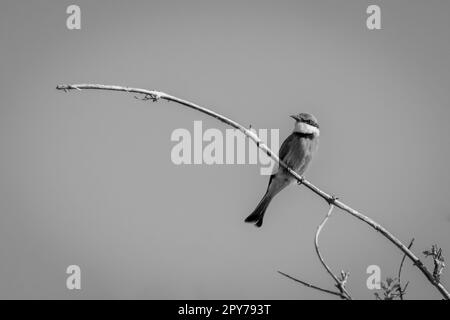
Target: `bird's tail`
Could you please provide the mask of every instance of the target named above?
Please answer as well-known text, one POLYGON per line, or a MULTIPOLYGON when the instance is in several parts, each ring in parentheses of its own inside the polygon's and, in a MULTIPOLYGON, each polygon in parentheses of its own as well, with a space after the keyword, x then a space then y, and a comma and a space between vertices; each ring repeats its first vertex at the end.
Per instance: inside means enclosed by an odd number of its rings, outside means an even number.
POLYGON ((268 193, 266 193, 256 208, 245 220, 245 222, 250 223, 255 223, 256 228, 257 227, 261 227, 263 223, 263 221, 264 215, 272 199, 272 196, 268 193))

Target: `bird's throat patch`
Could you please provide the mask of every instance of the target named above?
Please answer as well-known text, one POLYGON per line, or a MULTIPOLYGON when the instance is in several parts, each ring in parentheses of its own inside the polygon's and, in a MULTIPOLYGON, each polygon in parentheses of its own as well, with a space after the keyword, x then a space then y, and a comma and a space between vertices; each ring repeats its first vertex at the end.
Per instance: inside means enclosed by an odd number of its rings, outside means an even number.
POLYGON ((315 136, 319 136, 320 134, 320 130, 317 128, 306 123, 302 122, 297 122, 295 125, 294 132, 305 134, 309 135, 312 134, 315 136))

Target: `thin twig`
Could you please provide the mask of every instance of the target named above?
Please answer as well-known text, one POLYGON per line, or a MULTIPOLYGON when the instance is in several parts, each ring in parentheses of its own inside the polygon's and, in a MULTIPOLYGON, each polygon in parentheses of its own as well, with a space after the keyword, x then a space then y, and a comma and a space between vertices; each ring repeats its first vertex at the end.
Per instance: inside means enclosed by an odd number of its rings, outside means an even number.
MULTIPOLYGON (((398 280, 400 287, 400 299, 403 300, 405 291, 409 284, 408 282, 402 290, 401 285, 401 275, 404 263, 406 259, 406 253, 402 258, 398 273, 398 280)), ((408 246, 408 249, 411 249, 415 240, 414 238, 413 238, 408 246)))
POLYGON ((334 208, 332 203, 328 212, 322 223, 318 226, 317 231, 315 235, 315 239, 314 243, 316 252, 321 263, 328 273, 334 280, 336 282, 336 286, 339 290, 343 299, 352 300, 351 296, 347 291, 345 287, 345 283, 349 274, 342 272, 342 279, 339 279, 331 270, 324 260, 319 248, 319 237, 322 230, 325 225, 330 217, 334 208))
POLYGON ((305 286, 319 291, 333 295, 341 297, 343 299, 347 299, 347 297, 341 293, 322 288, 306 282, 295 278, 291 276, 280 271, 278 271, 278 273, 288 278, 305 286))
POLYGON ((238 123, 213 111, 190 102, 158 91, 151 91, 143 89, 124 87, 120 86, 93 84, 76 84, 72 85, 59 85, 55 89, 66 91, 88 89, 103 90, 118 91, 148 95, 155 101, 162 99, 169 101, 175 102, 203 113, 215 118, 224 123, 229 125, 234 128, 239 130, 256 143, 258 147, 274 160, 277 163, 284 168, 297 180, 300 185, 302 184, 322 198, 328 203, 332 203, 337 207, 364 222, 380 233, 408 256, 413 263, 426 277, 433 286, 435 286, 445 299, 450 300, 450 294, 444 286, 440 282, 436 280, 416 255, 409 250, 405 245, 392 234, 382 226, 373 220, 340 201, 334 200, 332 196, 320 189, 298 174, 277 157, 278 156, 264 144, 257 134, 247 129, 238 123))

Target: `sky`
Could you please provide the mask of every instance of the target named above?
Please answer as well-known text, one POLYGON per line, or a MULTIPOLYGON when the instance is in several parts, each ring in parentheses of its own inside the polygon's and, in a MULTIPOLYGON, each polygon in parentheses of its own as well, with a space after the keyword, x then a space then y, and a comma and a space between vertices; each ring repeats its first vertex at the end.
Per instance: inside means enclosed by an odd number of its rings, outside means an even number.
MULTIPOLYGON (((415 237, 414 252, 418 255, 436 243, 450 253, 450 170, 449 124, 450 79, 449 2, 435 0, 361 1, 197 1, 41 1, 5 0, 0 5, 0 299, 335 299, 302 286, 280 276, 278 270, 329 289, 335 287, 315 256, 313 241, 316 229, 328 210, 326 203, 304 187, 291 186, 277 196, 268 209, 263 227, 258 229, 242 221, 258 204, 267 186, 268 177, 261 174, 258 164, 214 165, 175 165, 171 159, 173 132, 178 129, 193 131, 194 121, 202 121, 203 129, 214 128, 224 133, 227 127, 214 119, 173 103, 140 101, 125 93, 90 91, 63 93, 55 90, 57 84, 86 83, 115 84, 165 92, 206 107, 253 128, 278 129, 281 141, 294 129, 290 115, 308 111, 316 116, 321 126, 320 148, 305 178, 386 227, 406 244, 415 237), (381 7, 382 30, 366 29, 366 8, 373 3, 381 7), (66 289, 66 267, 77 264, 81 268, 82 290, 66 289), (81 7, 81 30, 66 29, 66 8, 73 3, 81 7)), ((325 259, 334 271, 350 270, 348 289, 356 299, 374 299, 374 292, 366 288, 368 266, 379 265, 383 278, 396 275, 403 254, 368 226, 344 212, 335 211, 322 233, 320 244, 325 259)), ((403 279, 410 282, 407 299, 440 299, 440 295, 410 263, 405 264, 403 279)), ((450 286, 450 272, 445 272, 441 280, 450 286)))

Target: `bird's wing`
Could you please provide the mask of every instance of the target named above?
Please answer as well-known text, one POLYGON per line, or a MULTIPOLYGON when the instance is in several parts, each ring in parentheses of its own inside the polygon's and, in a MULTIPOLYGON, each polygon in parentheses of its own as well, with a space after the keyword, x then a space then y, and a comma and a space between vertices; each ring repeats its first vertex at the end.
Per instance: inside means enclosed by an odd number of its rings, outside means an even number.
POLYGON ((279 156, 280 160, 284 161, 292 145, 293 139, 294 141, 295 136, 296 135, 292 134, 286 138, 282 144, 282 145, 280 148, 278 156, 279 156))
MULTIPOLYGON (((283 143, 279 151, 279 158, 287 165, 299 174, 302 175, 311 161, 312 153, 313 153, 314 143, 310 139, 302 138, 297 133, 292 133, 283 143)), ((273 179, 279 172, 278 171, 272 175, 269 181, 269 186, 273 179)))
POLYGON ((304 161, 305 153, 305 149, 302 144, 303 142, 301 138, 297 135, 293 133, 284 141, 279 151, 279 158, 289 166, 295 170, 297 170, 299 166, 300 162, 304 161))
POLYGON ((312 158, 312 156, 315 151, 317 144, 317 139, 304 138, 295 133, 293 133, 284 141, 280 149, 279 154, 280 159, 284 162, 295 171, 299 174, 302 175, 307 168, 312 158))
MULTIPOLYGON (((298 142, 298 137, 294 134, 292 134, 286 138, 280 147, 278 155, 279 159, 295 170, 293 160, 293 150, 299 146, 297 146, 298 142)), ((277 171, 272 174, 269 180, 268 188, 269 188, 272 181, 279 172, 280 169, 285 170, 280 166, 277 171)))

